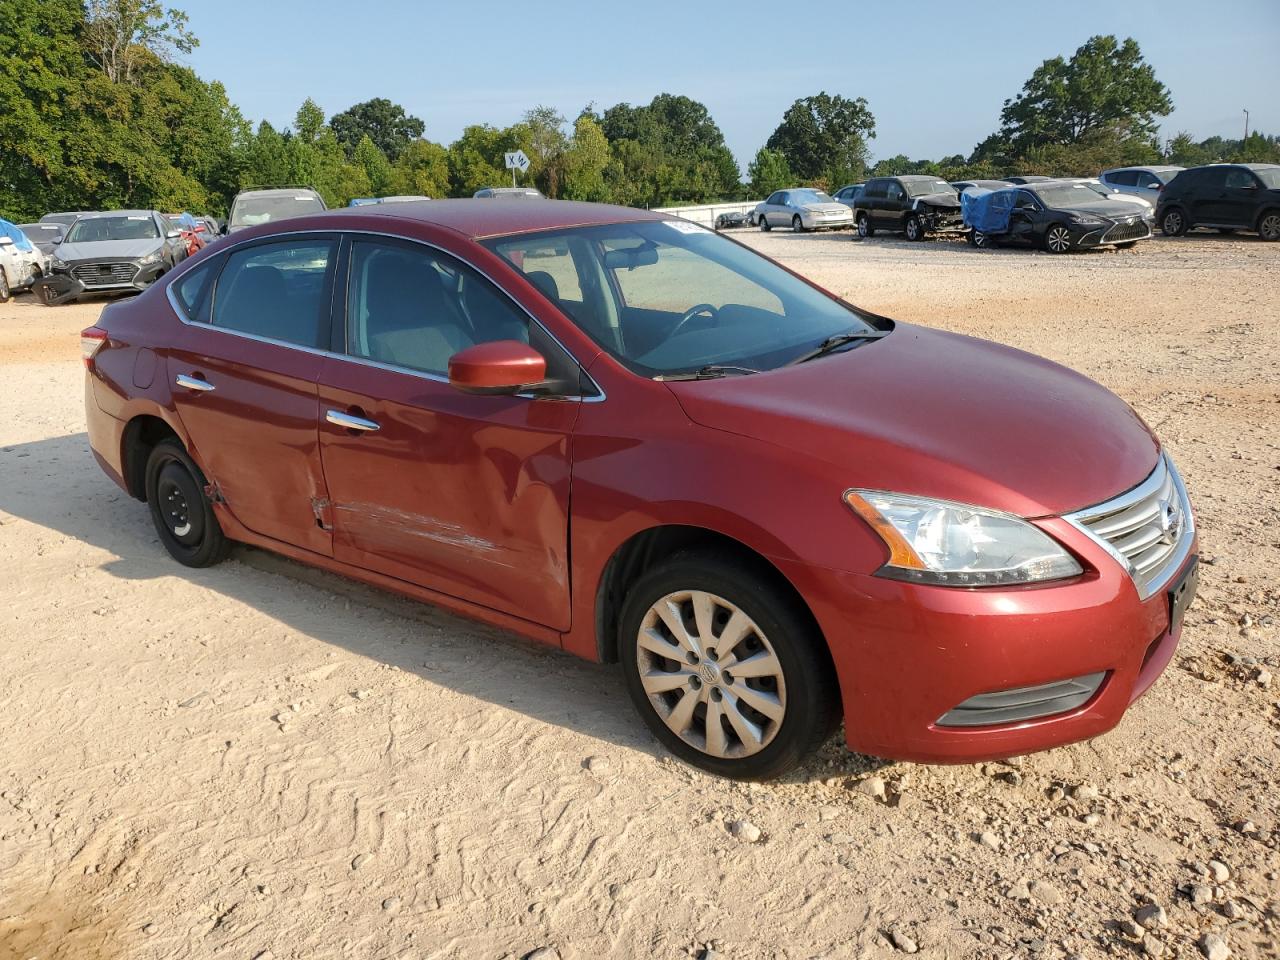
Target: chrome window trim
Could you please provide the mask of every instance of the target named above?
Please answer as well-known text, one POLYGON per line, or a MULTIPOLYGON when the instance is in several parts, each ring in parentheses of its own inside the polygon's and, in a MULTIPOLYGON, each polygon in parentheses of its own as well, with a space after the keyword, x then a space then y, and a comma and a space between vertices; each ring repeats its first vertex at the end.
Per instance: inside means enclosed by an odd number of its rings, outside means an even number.
POLYGON ((1190 554, 1196 531, 1194 515, 1181 477, 1166 453, 1162 452, 1159 460, 1152 472, 1142 483, 1111 499, 1063 516, 1065 520, 1112 556, 1128 574, 1135 586, 1140 600, 1145 601, 1166 587, 1176 573, 1180 570, 1190 554), (1087 523, 1102 516, 1124 510, 1150 498, 1165 484, 1166 476, 1170 479, 1185 519, 1185 527, 1174 549, 1161 566, 1146 577, 1142 577, 1126 557, 1108 541, 1091 530, 1087 523))
MULTIPOLYGON (((238 248, 284 237, 332 233, 340 236, 374 236, 418 244, 457 260, 480 275, 513 304, 577 365, 581 373, 597 391, 597 396, 563 396, 521 393, 511 395, 524 399, 590 403, 602 402, 608 398, 602 386, 588 373, 587 368, 543 323, 521 304, 489 274, 474 264, 444 248, 426 241, 387 232, 360 230, 316 228, 284 232, 262 237, 247 238, 219 249, 218 254, 229 256, 238 248)), ((413 376, 432 382, 448 383, 448 377, 406 367, 375 361, 349 354, 316 348, 189 319, 172 289, 188 271, 165 285, 165 294, 178 320, 187 326, 216 331, 222 334, 289 348, 324 357, 346 361, 413 376)))

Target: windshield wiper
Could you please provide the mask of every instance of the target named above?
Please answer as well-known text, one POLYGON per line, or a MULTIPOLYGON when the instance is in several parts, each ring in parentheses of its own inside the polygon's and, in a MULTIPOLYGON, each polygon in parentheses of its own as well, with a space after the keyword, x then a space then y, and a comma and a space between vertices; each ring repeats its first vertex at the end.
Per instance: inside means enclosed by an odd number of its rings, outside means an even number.
POLYGON ((814 349, 790 361, 787 365, 796 365, 826 355, 847 344, 860 341, 880 339, 887 335, 889 331, 858 331, 832 335, 824 340, 814 349))
POLYGON ((742 366, 713 364, 704 366, 696 370, 656 376, 654 379, 658 381, 678 381, 720 378, 729 375, 746 375, 760 373, 755 369, 742 366))

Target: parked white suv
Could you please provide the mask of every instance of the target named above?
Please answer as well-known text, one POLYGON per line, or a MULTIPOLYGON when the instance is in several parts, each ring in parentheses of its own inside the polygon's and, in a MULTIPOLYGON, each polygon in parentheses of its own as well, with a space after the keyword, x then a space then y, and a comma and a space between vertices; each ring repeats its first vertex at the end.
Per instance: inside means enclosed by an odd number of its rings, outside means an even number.
POLYGON ((1124 193, 1141 197, 1154 205, 1160 191, 1184 168, 1177 166, 1137 166, 1119 168, 1103 171, 1100 176, 1101 182, 1124 193))

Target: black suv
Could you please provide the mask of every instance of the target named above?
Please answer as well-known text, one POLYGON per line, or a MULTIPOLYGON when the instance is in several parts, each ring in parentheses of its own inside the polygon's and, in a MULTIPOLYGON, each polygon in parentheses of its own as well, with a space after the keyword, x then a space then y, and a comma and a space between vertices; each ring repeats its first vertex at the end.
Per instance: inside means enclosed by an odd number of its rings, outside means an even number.
POLYGON ((1159 193, 1156 219, 1165 235, 1180 236, 1195 227, 1217 228, 1224 231, 1254 230, 1265 240, 1280 241, 1280 164, 1213 164, 1183 170, 1159 193))
POLYGON ((963 230, 959 196, 951 185, 937 176, 912 175, 908 176, 872 178, 868 180, 854 201, 854 218, 860 237, 871 237, 879 230, 904 232, 909 240, 923 240, 928 234, 963 230))

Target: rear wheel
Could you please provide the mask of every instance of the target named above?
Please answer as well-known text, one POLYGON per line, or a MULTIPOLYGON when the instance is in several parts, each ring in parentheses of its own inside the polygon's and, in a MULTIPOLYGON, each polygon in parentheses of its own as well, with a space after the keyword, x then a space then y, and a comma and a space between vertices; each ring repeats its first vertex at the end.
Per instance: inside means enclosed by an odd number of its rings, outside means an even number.
POLYGON ((875 229, 872 225, 866 213, 861 213, 857 215, 856 225, 859 236, 865 238, 873 237, 875 233, 875 229))
POLYGON ((1187 232, 1188 226, 1185 216, 1180 208, 1171 208, 1164 213, 1161 222, 1161 231, 1168 236, 1182 236, 1187 232))
POLYGON ((1049 253, 1060 254, 1070 251, 1072 243, 1071 233, 1068 228, 1059 224, 1053 224, 1046 231, 1044 237, 1044 247, 1049 253))
POLYGON ((1263 215, 1259 223, 1258 232, 1262 239, 1269 241, 1280 241, 1280 211, 1272 211, 1263 215))
POLYGON ((211 566, 226 558, 230 545, 221 529, 205 491, 206 481, 198 467, 177 440, 164 440, 157 444, 148 458, 145 473, 146 496, 155 528, 163 544, 172 557, 182 564, 193 567, 211 566))
POLYGON ((619 645, 629 695, 650 730, 675 756, 715 774, 738 779, 765 779, 778 776, 801 762, 835 727, 839 714, 831 665, 812 621, 794 599, 749 565, 707 553, 680 554, 644 575, 629 592, 621 615, 619 645))
POLYGON ((793 231, 798 233, 806 231, 801 218, 799 215, 794 215, 792 222, 792 227, 793 231))
POLYGON ((905 220, 904 228, 907 239, 913 241, 919 241, 925 239, 925 229, 918 216, 911 214, 905 220))

